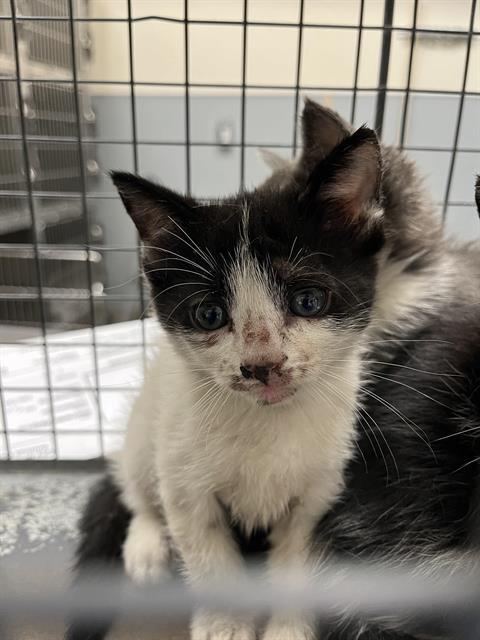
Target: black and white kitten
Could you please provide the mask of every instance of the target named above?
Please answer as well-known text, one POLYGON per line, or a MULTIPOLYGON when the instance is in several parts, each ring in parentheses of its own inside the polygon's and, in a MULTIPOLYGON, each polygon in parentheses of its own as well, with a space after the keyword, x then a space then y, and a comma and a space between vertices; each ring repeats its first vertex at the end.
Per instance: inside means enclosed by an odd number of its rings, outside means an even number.
MULTIPOLYGON (((318 571, 328 555, 405 561, 422 559, 431 571, 439 554, 443 557, 467 543, 471 501, 480 459, 480 288, 480 254, 471 247, 456 248, 444 241, 440 223, 424 195, 414 168, 399 151, 381 148, 374 133, 365 127, 354 132, 333 113, 308 100, 303 113, 303 153, 298 161, 279 170, 259 189, 213 203, 202 203, 127 173, 114 173, 112 177, 144 243, 144 263, 157 315, 169 338, 153 363, 131 415, 125 445, 114 466, 115 486, 104 486, 92 499, 83 520, 79 564, 123 557, 127 573, 137 581, 156 579, 167 569, 170 539, 181 558, 188 581, 195 583, 243 572, 242 549, 259 530, 266 531, 268 546, 266 573, 272 577, 294 570, 318 571), (100 512, 112 498, 103 529, 100 512)), ((253 621, 200 612, 192 621, 192 640, 252 640, 257 637, 253 621)), ((261 634, 262 640, 307 640, 316 636, 312 620, 273 616, 261 634)), ((320 638, 400 638, 392 623, 370 624, 346 621, 322 631, 320 638)), ((73 630, 70 639, 86 636, 73 630)))

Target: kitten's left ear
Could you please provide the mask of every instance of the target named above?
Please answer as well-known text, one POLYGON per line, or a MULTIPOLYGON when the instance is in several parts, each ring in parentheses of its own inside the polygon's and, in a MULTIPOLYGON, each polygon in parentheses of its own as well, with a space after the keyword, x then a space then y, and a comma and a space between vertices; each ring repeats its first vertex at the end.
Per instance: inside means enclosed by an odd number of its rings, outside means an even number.
POLYGON ((358 226, 366 222, 378 221, 381 202, 381 186, 382 164, 381 151, 376 134, 366 127, 362 127, 338 144, 328 156, 316 165, 309 177, 306 188, 301 197, 301 204, 308 209, 314 209, 329 226, 348 225, 358 226))
POLYGON ((127 211, 138 230, 141 238, 144 242, 158 241, 164 230, 175 226, 174 219, 183 219, 190 217, 195 203, 193 199, 181 195, 169 189, 131 173, 112 171, 110 175, 127 211))

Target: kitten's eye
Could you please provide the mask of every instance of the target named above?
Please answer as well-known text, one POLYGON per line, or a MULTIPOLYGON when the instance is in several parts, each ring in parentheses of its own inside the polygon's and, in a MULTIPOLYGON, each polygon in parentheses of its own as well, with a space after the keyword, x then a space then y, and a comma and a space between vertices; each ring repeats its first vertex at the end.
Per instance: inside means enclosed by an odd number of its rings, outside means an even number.
POLYGON ((194 307, 192 315, 193 319, 196 325, 200 328, 207 331, 213 331, 219 329, 227 323, 228 317, 224 308, 215 302, 206 302, 194 307))
POLYGON ((323 313, 327 310, 330 303, 330 296, 328 290, 320 288, 306 288, 295 291, 292 295, 289 302, 290 310, 296 315, 304 317, 312 317, 323 313))

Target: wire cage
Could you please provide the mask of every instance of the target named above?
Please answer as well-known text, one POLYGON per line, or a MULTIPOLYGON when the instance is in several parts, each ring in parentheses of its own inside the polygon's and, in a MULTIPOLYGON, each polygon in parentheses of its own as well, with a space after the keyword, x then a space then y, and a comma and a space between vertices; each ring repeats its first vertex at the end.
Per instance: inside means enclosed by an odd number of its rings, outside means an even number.
POLYGON ((480 11, 475 0, 448 4, 426 0, 345 0, 337 3, 320 0, 289 0, 279 3, 256 0, 134 0, 0 0, 0 357, 1 406, 0 459, 79 459, 105 454, 120 442, 128 401, 138 386, 145 357, 155 336, 155 324, 148 320, 148 295, 139 276, 139 242, 106 177, 108 168, 126 169, 157 177, 170 186, 206 198, 252 186, 266 175, 256 150, 267 146, 291 158, 299 149, 298 116, 305 93, 333 107, 353 123, 373 125, 384 141, 404 148, 423 168, 449 232, 469 238, 478 236, 473 211, 473 178, 480 154, 478 119, 480 106, 480 11))
MULTIPOLYGON (((156 322, 148 318, 149 297, 139 273, 140 249, 136 233, 106 176, 109 169, 125 169, 159 179, 169 186, 205 199, 256 185, 269 173, 256 152, 266 147, 293 158, 300 146, 298 120, 305 94, 333 108, 355 125, 370 124, 385 142, 405 149, 424 171, 447 232, 468 240, 480 237, 473 201, 473 183, 480 164, 480 9, 477 0, 278 0, 0 0, 0 453, 0 470, 34 468, 36 478, 27 485, 29 498, 19 502, 28 510, 41 492, 47 496, 49 510, 79 507, 80 481, 60 474, 88 467, 78 461, 105 456, 121 442, 129 405, 139 386, 150 350, 159 341, 156 322), (38 472, 54 467, 59 475, 51 490, 38 472), (57 493, 59 484, 75 485, 70 493, 57 493)), ((386 576, 387 583, 360 568, 345 585, 327 594, 319 584, 298 596, 314 600, 317 613, 328 613, 328 603, 341 607, 356 599, 367 613, 370 607, 447 612, 460 638, 478 639, 478 581, 457 576, 440 589, 435 581, 415 583, 386 576)), ((164 588, 161 608, 152 593, 120 595, 117 582, 104 579, 103 592, 89 588, 74 596, 47 590, 3 591, 0 603, 0 635, 5 638, 4 619, 23 616, 27 608, 40 619, 74 610, 80 615, 99 614, 104 606, 126 607, 128 616, 147 611, 154 621, 172 609, 184 616, 196 604, 182 587, 164 588)), ((203 594, 202 604, 236 599, 235 584, 223 593, 203 594)), ((255 582, 242 592, 251 606, 264 593, 255 582)), ((0 534, 10 531, 0 517, 0 534)))

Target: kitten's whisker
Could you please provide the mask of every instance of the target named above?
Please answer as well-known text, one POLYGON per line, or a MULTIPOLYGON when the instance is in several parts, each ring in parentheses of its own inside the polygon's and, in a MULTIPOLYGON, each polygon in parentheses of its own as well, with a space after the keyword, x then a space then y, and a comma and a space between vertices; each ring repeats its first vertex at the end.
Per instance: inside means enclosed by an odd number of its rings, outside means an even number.
POLYGON ((209 289, 202 289, 204 290, 195 291, 184 298, 178 303, 176 304, 169 314, 165 322, 169 323, 171 318, 176 310, 183 304, 188 300, 197 295, 201 293, 207 292, 205 296, 203 297, 202 302, 208 294, 209 293, 209 289))
MULTIPOLYGON (((340 415, 339 411, 331 400, 323 391, 320 385, 318 387, 314 387, 312 391, 316 390, 319 395, 321 401, 327 403, 333 410, 336 415, 340 415)), ((360 444, 356 438, 354 442, 364 462, 365 468, 368 472, 368 467, 366 459, 362 450, 360 444)), ((332 393, 334 395, 342 396, 341 392, 335 388, 326 381, 323 381, 327 387, 332 393)), ((309 394, 311 388, 307 388, 308 395, 314 400, 316 400, 316 397, 314 393, 309 394)), ((370 439, 369 433, 365 432, 368 439, 373 449, 374 448, 370 439)), ((358 409, 355 407, 354 412, 358 419, 359 416, 358 409)), ((344 396, 345 401, 347 396, 344 396)))
MULTIPOLYGON (((391 362, 386 362, 367 359, 364 364, 375 364, 388 366, 405 369, 416 372, 435 376, 444 377, 465 377, 461 374, 456 374, 436 372, 416 368, 391 362)), ((349 359, 336 359, 329 362, 349 362, 349 359)))
POLYGON ((313 252, 308 253, 302 256, 297 260, 297 256, 305 249, 301 248, 299 252, 297 253, 293 263, 291 267, 296 267, 300 264, 305 260, 316 256, 319 255, 324 257, 333 258, 333 255, 322 252, 321 251, 313 252))
POLYGON ((446 440, 455 437, 461 436, 470 432, 480 432, 480 425, 477 425, 477 426, 466 429, 461 430, 435 439, 435 442, 446 440))
MULTIPOLYGON (((194 414, 200 414, 203 412, 204 408, 208 406, 209 402, 209 398, 218 391, 218 388, 214 381, 211 384, 202 395, 199 400, 194 403, 192 407, 194 414)), ((201 427, 202 422, 200 422, 201 427)))
MULTIPOLYGON (((215 268, 215 261, 212 262, 207 255, 198 245, 185 230, 182 226, 171 217, 169 215, 169 218, 175 225, 184 235, 187 239, 187 243, 184 239, 184 242, 206 262, 213 271, 215 268)), ((166 229, 165 230, 174 235, 170 230, 166 229)), ((181 238, 177 235, 176 237, 181 240, 181 238)))
POLYGON ((289 254, 287 258, 287 263, 289 263, 295 246, 296 242, 298 238, 296 235, 291 246, 291 248, 289 254))
MULTIPOLYGON (((199 264, 195 261, 188 258, 169 249, 157 246, 151 245, 143 245, 144 248, 148 248, 156 251, 160 251, 168 254, 173 256, 177 259, 196 267, 210 276, 212 275, 211 271, 210 271, 203 266, 199 264)), ((160 261, 160 259, 154 260, 149 264, 154 264, 158 261, 160 261)))
MULTIPOLYGON (((226 393, 220 394, 219 399, 216 403, 216 407, 215 411, 213 415, 209 416, 210 425, 213 426, 217 422, 218 418, 221 414, 223 408, 231 396, 233 391, 227 390, 226 393)), ((211 426, 207 434, 207 438, 211 428, 211 426)))
POLYGON ((170 218, 173 223, 183 234, 187 239, 189 241, 192 243, 192 247, 194 247, 200 252, 200 256, 204 259, 206 263, 210 265, 213 270, 215 267, 215 261, 210 262, 207 255, 203 249, 201 249, 192 237, 177 221, 172 218, 170 218))
POLYGON ((299 256, 301 256, 301 255, 304 250, 304 248, 302 247, 300 247, 297 252, 292 262, 291 267, 293 269, 295 269, 299 263, 298 260, 299 256))
POLYGON ((367 394, 379 402, 384 406, 389 409, 406 424, 421 441, 427 446, 436 461, 436 455, 429 441, 426 433, 422 428, 409 418, 393 405, 377 394, 361 386, 360 391, 367 394))
POLYGON ((438 343, 451 345, 455 344, 450 341, 448 341, 437 339, 408 339, 400 337, 398 338, 394 338, 373 340, 367 341, 364 344, 368 345, 373 344, 382 344, 386 342, 392 342, 400 346, 404 343, 438 343))
POLYGON ((213 420, 211 420, 211 419, 213 412, 217 405, 219 401, 223 396, 225 392, 223 388, 219 386, 218 388, 218 392, 215 397, 215 398, 211 403, 208 412, 205 413, 205 421, 208 421, 211 427, 213 424, 213 420))
POLYGON ((161 268, 157 268, 145 270, 146 275, 158 272, 169 271, 174 271, 188 273, 196 275, 203 278, 207 280, 211 280, 214 279, 210 276, 207 276, 197 271, 175 267, 163 267, 161 268))
POLYGON ((210 396, 209 401, 206 406, 202 408, 203 415, 200 424, 200 431, 203 431, 204 427, 207 426, 205 433, 205 448, 207 445, 209 436, 213 426, 214 422, 210 418, 217 404, 223 395, 223 390, 219 387, 217 387, 214 393, 210 396))
POLYGON ((201 389, 207 386, 213 386, 211 385, 215 383, 215 381, 212 377, 211 379, 203 381, 203 382, 195 386, 190 390, 193 394, 197 392, 201 389))
POLYGON ((204 385, 208 387, 203 393, 199 399, 194 403, 192 408, 195 410, 195 413, 200 413, 204 405, 206 404, 208 396, 215 391, 216 387, 213 381, 208 385, 204 385))
POLYGON ((109 291, 115 289, 117 289, 122 287, 137 279, 143 275, 143 272, 139 272, 139 273, 125 281, 119 284, 113 285, 106 287, 104 287, 104 291, 109 291))
MULTIPOLYGON (((394 454, 382 430, 375 419, 371 415, 363 406, 360 406, 359 412, 360 410, 361 420, 365 414, 377 429, 385 444, 394 463, 398 479, 400 478, 398 465, 394 454)), ((387 483, 389 480, 389 470, 383 450, 373 429, 371 429, 373 435, 376 441, 384 461, 387 475, 387 483)), ((332 374, 331 372, 323 371, 324 375, 328 376, 334 380, 344 383, 349 381, 342 376, 332 374)))
POLYGON ((456 473, 473 464, 480 462, 480 456, 477 457, 473 459, 461 466, 454 470, 452 473, 456 473))
POLYGON ((154 303, 161 295, 170 290, 180 286, 195 285, 199 285, 203 286, 206 284, 203 282, 180 282, 165 288, 157 294, 154 297, 150 302, 146 309, 144 310, 139 319, 143 318, 145 314, 154 303))
POLYGON ((392 404, 374 392, 369 389, 364 384, 360 384, 359 391, 366 394, 384 406, 397 416, 405 425, 409 427, 416 436, 427 446, 436 461, 436 456, 428 439, 426 432, 397 408, 392 404))
POLYGON ((427 394, 407 384, 389 377, 384 376, 371 372, 368 374, 370 375, 383 380, 391 383, 396 384, 409 389, 421 395, 427 399, 444 408, 450 410, 451 408, 427 394))
MULTIPOLYGON (((325 273, 324 275, 338 283, 348 291, 357 302, 361 301, 360 300, 359 298, 348 285, 339 278, 334 276, 330 273, 325 273)), ((360 302, 361 305, 365 304, 364 302, 360 302)), ((309 273, 314 273, 315 275, 315 272, 311 272, 309 273)), ((317 274, 318 276, 318 272, 316 272, 317 274)))
MULTIPOLYGON (((308 283, 313 284, 317 284, 322 287, 325 287, 327 281, 323 280, 318 280, 317 277, 322 274, 318 272, 310 271, 305 273, 301 273, 301 278, 299 276, 300 274, 294 274, 291 279, 294 281, 299 280, 300 282, 304 279, 308 281, 308 283)), ((336 296, 341 298, 345 304, 349 305, 349 301, 343 296, 341 296, 338 292, 334 292, 336 296)), ((350 308, 352 311, 356 309, 360 306, 365 306, 366 302, 363 302, 350 308)), ((328 273, 324 275, 328 277, 328 273)))
MULTIPOLYGON (((389 482, 390 473, 385 454, 376 433, 372 427, 375 426, 383 440, 393 461, 398 478, 400 478, 399 470, 396 458, 383 432, 378 424, 368 411, 364 407, 360 406, 357 410, 357 420, 360 425, 363 426, 363 420, 367 417, 369 421, 367 424, 374 438, 385 466, 387 483, 389 482)), ((338 381, 343 382, 348 382, 347 380, 341 377, 335 376, 328 372, 324 372, 325 374, 338 381)), ((340 398, 342 393, 332 385, 331 385, 331 389, 335 391, 340 398)), ((375 449, 372 445, 372 450, 375 449)), ((323 381, 328 384, 326 380, 323 381)), ((369 439, 370 443, 372 443, 369 437, 369 439)))
MULTIPOLYGON (((326 403, 332 410, 336 416, 340 416, 340 412, 333 402, 327 395, 324 391, 320 384, 312 388, 308 386, 305 389, 306 393, 315 401, 317 397, 314 392, 316 391, 321 401, 326 403)), ((355 444, 362 458, 365 465, 365 470, 368 470, 368 465, 359 442, 355 439, 355 444)), ((333 395, 337 395, 341 398, 341 393, 327 385, 331 391, 334 391, 333 395)), ((354 409, 356 415, 358 410, 354 409)), ((301 405, 298 405, 299 409, 301 408, 301 405)))
MULTIPOLYGON (((377 451, 374 445, 368 432, 360 421, 362 417, 357 407, 355 407, 353 411, 356 418, 367 438, 373 451, 377 451)), ((345 394, 325 380, 322 381, 334 397, 337 396, 347 402, 349 401, 345 394)), ((362 449, 356 437, 354 440, 355 444, 361 455, 365 465, 366 470, 368 470, 368 466, 362 449)), ((383 458, 387 474, 388 476, 388 468, 385 457, 376 437, 374 433, 373 434, 377 442, 381 454, 383 458)), ((327 400, 327 396, 320 389, 320 385, 318 385, 317 390, 320 394, 321 399, 327 400)), ((373 432, 371 425, 367 424, 369 430, 373 432)))

